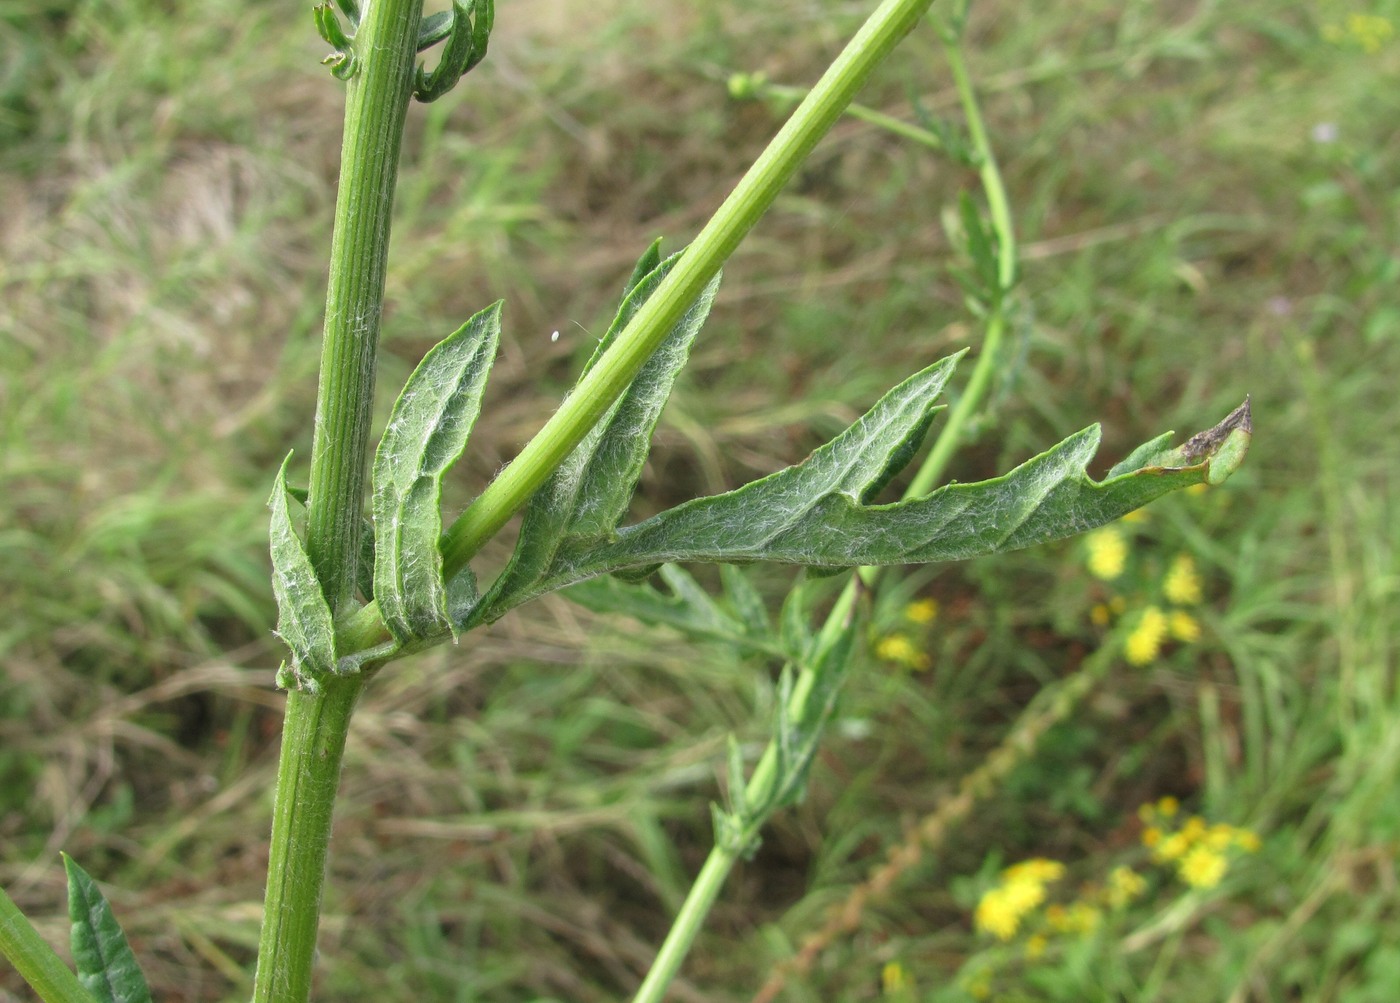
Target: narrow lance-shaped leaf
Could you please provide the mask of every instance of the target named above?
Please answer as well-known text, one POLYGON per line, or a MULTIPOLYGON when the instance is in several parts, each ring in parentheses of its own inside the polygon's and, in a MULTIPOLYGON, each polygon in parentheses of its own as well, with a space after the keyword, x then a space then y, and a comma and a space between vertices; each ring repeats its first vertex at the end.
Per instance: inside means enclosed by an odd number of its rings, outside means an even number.
POLYGON ((334 630, 331 612, 308 556, 291 522, 286 474, 291 458, 290 452, 280 470, 271 496, 270 549, 273 571, 273 589, 279 611, 278 632, 290 649, 292 660, 290 672, 279 672, 278 685, 318 692, 321 680, 332 672, 335 664, 334 630))
POLYGON ((656 576, 670 589, 667 595, 650 583, 627 583, 614 576, 602 576, 575 584, 567 594, 572 601, 595 612, 627 615, 648 624, 674 628, 688 635, 726 642, 743 654, 782 657, 783 651, 766 620, 760 626, 738 615, 732 615, 716 603, 690 574, 676 565, 663 565, 656 576))
POLYGON ((619 532, 615 540, 592 545, 565 545, 531 591, 535 595, 602 573, 680 561, 725 562, 772 561, 819 567, 921 563, 958 560, 1026 547, 1083 532, 1119 517, 1172 490, 1203 482, 1218 482, 1241 462, 1250 434, 1247 402, 1217 427, 1172 450, 1163 436, 1142 447, 1101 482, 1092 481, 1086 470, 1101 437, 1097 426, 1084 430, 1001 477, 978 483, 948 485, 920 499, 888 505, 861 504, 871 484, 883 475, 883 462, 906 447, 909 435, 924 428, 926 413, 947 375, 944 362, 897 386, 859 421, 802 463, 726 494, 697 499, 619 532))
POLYGON ((499 340, 501 303, 483 310, 429 352, 414 371, 394 407, 373 464, 373 509, 376 539, 374 593, 383 621, 401 645, 434 640, 452 630, 439 541, 441 534, 441 484, 443 476, 462 453, 480 410, 481 399, 499 340))
MULTIPOLYGON (((651 436, 676 379, 688 358, 689 350, 713 303, 719 280, 718 275, 670 332, 620 398, 528 502, 514 555, 467 624, 476 624, 516 593, 528 591, 551 563, 559 548, 569 543, 610 538, 617 523, 624 517, 650 447, 651 436)), ((616 318, 583 372, 587 373, 679 260, 681 254, 673 255, 639 279, 636 274, 659 254, 654 243, 639 263, 616 318)))
POLYGON ((152 999, 147 983, 126 937, 102 892, 92 878, 65 853, 63 857, 68 883, 68 906, 71 923, 70 945, 79 981, 98 1003, 149 1003, 152 999))

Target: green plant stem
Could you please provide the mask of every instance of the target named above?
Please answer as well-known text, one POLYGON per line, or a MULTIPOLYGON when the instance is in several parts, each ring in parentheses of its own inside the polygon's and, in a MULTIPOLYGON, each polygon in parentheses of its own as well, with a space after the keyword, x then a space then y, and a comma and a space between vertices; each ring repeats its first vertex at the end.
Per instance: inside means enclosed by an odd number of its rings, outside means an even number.
POLYGON ((353 597, 372 421, 376 358, 386 274, 391 215, 402 137, 411 95, 422 0, 379 0, 367 6, 353 45, 359 69, 348 86, 338 195, 335 214, 307 510, 307 551, 334 613, 340 611, 353 597))
MULTIPOLYGON (((605 356, 588 373, 550 419, 443 535, 444 572, 449 579, 462 570, 485 542, 497 533, 581 440, 628 385, 652 353, 770 205, 821 138, 839 118, 874 69, 918 22, 933 0, 884 0, 833 62, 690 245, 679 263, 633 318, 605 356)), ((387 637, 374 602, 358 610, 341 625, 337 640, 346 651, 367 649, 387 637)))
POLYGON ((683 258, 619 336, 613 347, 580 383, 543 428, 448 530, 443 547, 447 573, 454 574, 495 534, 581 440, 626 386, 753 226, 822 137, 838 119, 875 68, 920 19, 932 0, 884 0, 835 60, 684 253, 683 258))
POLYGON ((951 409, 947 421, 906 494, 910 498, 925 496, 942 480, 951 457, 962 441, 966 426, 985 398, 996 370, 1007 320, 1006 313, 1007 297, 1016 280, 1018 252, 1008 197, 962 54, 959 38, 945 40, 944 48, 961 102, 973 150, 979 166, 979 180, 987 201, 998 252, 998 288, 994 290, 992 307, 986 322, 980 353, 966 389, 951 409))
MULTIPOLYGON (((944 43, 979 165, 979 178, 986 197, 998 246, 998 285, 986 323, 981 351, 965 392, 954 405, 934 445, 905 494, 906 499, 924 496, 941 480, 972 416, 983 404, 997 366, 1006 323, 1005 305, 1016 278, 1017 248, 1007 196, 956 36, 944 43)), ((744 840, 735 840, 732 845, 714 845, 633 1003, 657 1003, 675 975, 740 854, 744 840)), ((881 569, 866 566, 852 575, 824 622, 817 646, 833 643, 836 634, 852 628, 852 613, 863 586, 873 586, 881 569)), ((778 748, 771 740, 751 774, 746 791, 749 804, 764 804, 778 779, 778 748)), ((790 714, 799 723, 809 711, 807 701, 820 680, 815 672, 804 666, 799 673, 791 695, 790 714)), ((751 820, 747 832, 756 835, 770 817, 767 813, 751 820)), ((901 136, 918 127, 897 130, 901 136)))
POLYGON ((326 679, 320 696, 296 691, 289 693, 279 761, 268 869, 268 880, 253 997, 254 1003, 301 1003, 309 998, 332 816, 350 718, 363 685, 362 676, 326 679))
POLYGON ((74 974, 50 946, 43 939, 9 896, 0 888, 0 951, 45 1003, 94 1003, 94 998, 82 985, 74 974))
MULTIPOLYGON (((398 158, 412 87, 422 0, 379 0, 366 6, 353 46, 359 69, 348 88, 308 502, 307 549, 332 609, 343 609, 353 598, 372 411, 375 367, 398 158)), ((326 679, 321 695, 293 692, 288 695, 275 799, 268 881, 253 998, 256 1003, 304 1003, 309 997, 333 809, 351 713, 363 686, 362 677, 326 679)))
MULTIPOLYGON (((944 150, 944 143, 937 135, 929 130, 891 115, 858 103, 853 103, 846 109, 846 116, 876 126, 885 131, 938 151, 944 150)), ((757 86, 758 94, 777 98, 785 102, 798 102, 810 92, 802 88, 786 85, 765 83, 757 86)))

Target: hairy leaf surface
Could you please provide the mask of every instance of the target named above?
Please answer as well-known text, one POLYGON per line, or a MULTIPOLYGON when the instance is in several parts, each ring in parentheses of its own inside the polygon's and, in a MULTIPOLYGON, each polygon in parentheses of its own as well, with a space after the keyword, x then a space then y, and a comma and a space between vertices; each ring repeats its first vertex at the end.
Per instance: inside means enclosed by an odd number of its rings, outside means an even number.
POLYGON ((331 612, 309 558, 292 524, 289 505, 290 491, 286 483, 286 474, 291 458, 290 453, 279 471, 269 503, 271 511, 270 548, 273 570, 273 589, 279 611, 277 632, 289 647, 292 657, 291 674, 279 673, 279 685, 317 691, 320 680, 331 673, 335 664, 334 630, 331 612))
POLYGON ((1119 517, 1172 490, 1203 482, 1217 482, 1240 462, 1249 439, 1248 403, 1217 426, 1173 450, 1164 435, 1139 448, 1099 483, 1086 473, 1101 438, 1098 426, 1087 428, 1001 477, 977 483, 947 485, 920 499, 883 506, 863 502, 912 451, 911 446, 927 429, 931 407, 952 369, 952 359, 934 365, 892 390, 856 423, 802 463, 728 493, 694 500, 598 541, 566 540, 532 586, 507 596, 486 615, 491 620, 526 599, 597 575, 684 561, 735 563, 770 561, 824 568, 951 561, 1022 548, 1087 531, 1119 517))
POLYGON ((70 945, 79 981, 99 1003, 150 1003, 152 997, 146 981, 127 939, 101 890, 88 874, 65 853, 63 857, 68 885, 68 906, 71 923, 70 945))
MULTIPOLYGON (((626 390, 527 504, 515 553, 483 602, 473 612, 466 626, 480 622, 490 610, 512 606, 511 596, 540 593, 531 589, 550 570, 559 550, 570 545, 581 546, 612 538, 615 525, 624 517, 648 453, 654 429, 678 374, 687 361, 690 348, 711 307, 720 279, 716 277, 671 331, 626 390)), ((659 254, 654 244, 638 264, 616 318, 582 373, 588 372, 679 260, 680 254, 673 255, 638 279, 637 274, 659 254)))
POLYGON ((400 644, 435 639, 452 629, 439 542, 442 530, 441 484, 444 474, 461 455, 479 413, 486 380, 499 343, 501 303, 483 310, 429 352, 414 371, 394 407, 373 464, 373 509, 376 541, 374 592, 383 621, 400 644))

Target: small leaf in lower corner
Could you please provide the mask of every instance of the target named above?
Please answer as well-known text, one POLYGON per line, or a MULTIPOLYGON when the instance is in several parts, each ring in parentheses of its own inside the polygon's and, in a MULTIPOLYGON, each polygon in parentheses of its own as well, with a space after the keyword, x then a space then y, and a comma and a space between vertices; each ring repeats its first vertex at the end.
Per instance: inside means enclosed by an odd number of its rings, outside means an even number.
POLYGON ((65 853, 63 857, 68 883, 68 907, 72 925, 70 945, 79 981, 99 1003, 150 1003, 152 997, 146 981, 126 938, 107 901, 93 879, 65 853))

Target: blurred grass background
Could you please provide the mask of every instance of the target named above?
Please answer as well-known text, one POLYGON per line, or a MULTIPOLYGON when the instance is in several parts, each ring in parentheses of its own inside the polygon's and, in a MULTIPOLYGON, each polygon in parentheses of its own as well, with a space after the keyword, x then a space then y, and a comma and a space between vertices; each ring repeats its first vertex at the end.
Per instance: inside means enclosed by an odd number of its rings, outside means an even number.
MULTIPOLYGON (((1396 2, 1087 3, 1034 7, 981 0, 967 42, 1025 248, 1017 363, 953 476, 991 477, 1092 421, 1105 422, 1103 469, 1152 434, 1206 428, 1251 393, 1257 429, 1250 462, 1224 489, 1161 501, 1131 537, 1137 556, 1193 554, 1206 582, 1202 638, 1141 669, 1120 665, 1042 746, 785 991, 784 1000, 969 999, 968 964, 1000 965, 992 993, 1003 1000, 1394 1001, 1400 981, 1400 710, 1396 690, 1396 375, 1400 370, 1400 48, 1396 2), (1091 883, 1136 852, 1136 806, 1166 795, 1263 841, 1209 896, 1159 888, 1127 918, 1038 960, 1012 956, 971 927, 978 892, 1004 862, 1048 855, 1091 883)), ((246 999, 258 925, 280 707, 262 505, 286 449, 307 457, 342 102, 305 4, 12 0, 0 8, 0 881, 56 945, 67 938, 59 848, 103 881, 161 1000, 246 999)), ((706 849, 726 733, 761 741, 774 690, 771 670, 665 632, 594 616, 554 596, 463 644, 396 665, 371 687, 351 735, 327 896, 320 999, 607 1000, 634 989, 706 849)), ((382 409, 424 350, 482 305, 504 296, 508 331, 479 428, 448 503, 455 511, 542 421, 605 326, 632 261, 657 234, 681 246, 779 124, 772 109, 726 96, 731 72, 761 70, 777 83, 810 83, 872 5, 794 0, 699 5, 513 0, 501 4, 490 58, 454 94, 412 113, 398 200, 380 380, 382 409)), ((868 124, 841 124, 729 265, 717 308, 662 423, 638 511, 730 486, 799 459, 909 372, 973 341, 940 220, 973 174, 868 124)), ((889 623, 905 598, 936 598, 941 612, 921 639, 929 667, 869 662, 853 681, 805 804, 781 817, 754 861, 736 873, 672 999, 743 1000, 984 758, 1040 687, 1074 672, 1104 636, 1088 619, 1097 588, 1069 544, 912 574, 876 615, 889 623)), ((937 37, 926 25, 883 68, 862 102, 908 119, 919 106, 956 117, 937 37)), ((757 577, 777 602, 790 575, 766 569, 757 577)), ((31 998, 6 968, 0 1000, 31 998)))

